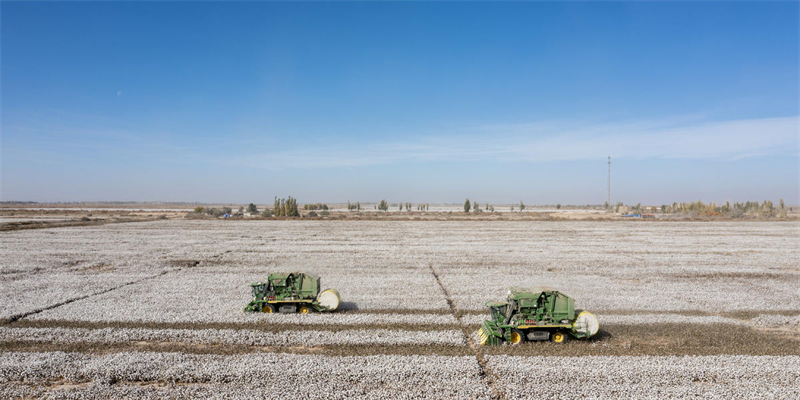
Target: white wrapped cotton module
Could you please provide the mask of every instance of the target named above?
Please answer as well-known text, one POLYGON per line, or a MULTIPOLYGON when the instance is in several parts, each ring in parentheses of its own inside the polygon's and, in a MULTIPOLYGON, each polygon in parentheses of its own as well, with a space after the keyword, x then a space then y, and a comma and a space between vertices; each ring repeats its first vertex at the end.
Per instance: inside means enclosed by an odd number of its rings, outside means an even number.
POLYGON ((321 306, 328 308, 331 312, 337 309, 340 303, 340 295, 336 289, 327 289, 318 294, 317 300, 321 306))

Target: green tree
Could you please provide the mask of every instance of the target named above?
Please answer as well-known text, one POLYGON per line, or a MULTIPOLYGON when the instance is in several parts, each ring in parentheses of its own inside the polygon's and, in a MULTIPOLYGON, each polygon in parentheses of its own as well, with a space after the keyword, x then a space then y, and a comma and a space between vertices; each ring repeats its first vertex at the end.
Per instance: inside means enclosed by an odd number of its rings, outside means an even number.
POLYGON ((382 199, 378 205, 377 204, 377 209, 385 212, 388 211, 389 206, 385 199, 382 199))
POLYGON ((258 213, 258 211, 257 206, 253 203, 249 203, 249 204, 247 207, 247 212, 250 213, 258 213))
POLYGON ((524 211, 525 207, 525 206, 522 200, 520 200, 519 208, 520 212, 524 211))
POLYGON ((560 210, 561 208, 561 204, 557 204, 556 208, 558 209, 556 210, 560 210))
POLYGON ((469 212, 471 207, 471 203, 469 199, 467 198, 464 204, 464 212, 467 213, 469 212))

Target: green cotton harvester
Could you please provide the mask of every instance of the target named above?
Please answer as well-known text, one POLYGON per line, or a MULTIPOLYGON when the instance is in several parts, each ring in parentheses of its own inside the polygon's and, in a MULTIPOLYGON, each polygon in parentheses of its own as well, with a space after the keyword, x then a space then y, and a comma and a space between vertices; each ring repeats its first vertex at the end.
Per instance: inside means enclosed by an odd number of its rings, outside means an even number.
POLYGON ((296 313, 307 314, 312 311, 322 312, 329 311, 334 311, 339 307, 340 301, 339 293, 334 289, 326 289, 320 292, 321 280, 319 276, 303 272, 294 272, 290 273, 273 273, 268 276, 268 281, 251 283, 253 299, 245 308, 244 312, 285 313, 296 313))
POLYGON ((518 288, 510 288, 506 302, 489 302, 485 304, 490 308, 491 316, 477 332, 481 345, 497 345, 503 343, 516 345, 526 341, 542 341, 549 340, 554 343, 563 343, 570 337, 581 339, 589 338, 597 333, 599 329, 599 321, 595 316, 587 311, 574 309, 574 299, 560 292, 546 289, 535 289, 529 290, 518 288))

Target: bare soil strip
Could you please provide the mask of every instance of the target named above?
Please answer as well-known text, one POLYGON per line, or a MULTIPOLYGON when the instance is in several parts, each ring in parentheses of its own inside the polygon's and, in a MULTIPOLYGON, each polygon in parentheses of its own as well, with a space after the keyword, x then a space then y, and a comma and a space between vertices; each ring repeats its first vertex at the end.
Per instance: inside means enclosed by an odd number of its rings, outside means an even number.
MULTIPOLYGON (((617 309, 597 310, 593 309, 591 312, 597 315, 649 315, 666 314, 686 316, 715 316, 738 319, 744 319, 748 320, 763 315, 773 315, 792 316, 800 314, 800 309, 780 310, 771 309, 753 310, 719 311, 689 310, 647 310, 625 309, 617 309)), ((471 310, 457 310, 457 317, 472 315, 488 315, 487 310, 471 310)), ((394 313, 398 311, 385 310, 380 313, 394 313)), ((436 313, 432 309, 430 312, 424 311, 419 313, 431 314, 429 313, 436 313)), ((411 312, 416 310, 407 310, 411 312)))
POLYGON ((588 340, 571 340, 561 345, 554 345, 550 343, 526 343, 515 346, 504 346, 488 347, 484 350, 486 354, 496 355, 559 356, 655 356, 668 355, 672 356, 693 355, 800 355, 800 333, 786 331, 733 326, 719 323, 711 324, 689 324, 659 323, 650 325, 643 324, 629 325, 604 325, 596 336, 588 340))
POLYGON ((95 322, 60 320, 31 320, 26 319, 16 321, 8 326, 14 328, 81 328, 88 329, 121 328, 170 329, 191 329, 195 330, 206 329, 243 329, 267 332, 300 331, 308 330, 337 331, 360 329, 384 329, 410 331, 453 330, 461 330, 461 324, 359 324, 355 325, 337 324, 314 324, 272 323, 263 321, 248 323, 214 322, 200 322, 196 323, 186 322, 117 322, 111 321, 95 322))
MULTIPOLYGON (((724 324, 669 324, 661 323, 650 325, 604 325, 596 336, 588 340, 571 340, 561 346, 550 343, 525 343, 515 346, 477 346, 471 334, 478 326, 462 325, 462 332, 469 332, 465 345, 459 346, 437 344, 393 345, 262 346, 240 345, 200 344, 146 341, 115 344, 77 343, 66 344, 41 341, 0 341, 0 352, 37 352, 60 351, 94 353, 137 351, 180 352, 202 354, 239 354, 259 352, 270 352, 335 355, 370 355, 387 354, 410 355, 474 355, 479 352, 482 357, 493 355, 537 356, 673 356, 696 355, 747 355, 800 356, 800 333, 777 330, 736 327, 724 324)), ((9 326, 30 326, 26 319, 9 326)), ((293 326, 288 332, 300 330, 298 326, 293 326)))
POLYGON ((471 351, 475 356, 480 368, 480 378, 485 381, 488 387, 490 388, 495 399, 505 399, 505 394, 497 389, 495 383, 495 377, 487 367, 487 363, 483 354, 472 338, 474 330, 469 326, 464 324, 449 292, 441 281, 438 274, 434 268, 432 263, 428 264, 431 272, 446 298, 447 303, 453 315, 459 322, 460 328, 464 336, 465 342, 469 347, 471 351))
POLYGON ((0 232, 6 232, 22 230, 71 227, 92 226, 96 226, 114 223, 122 223, 157 221, 153 218, 114 218, 112 219, 98 219, 86 221, 78 220, 23 221, 17 222, 0 223, 0 232))
POLYGON ((617 310, 591 310, 595 315, 642 315, 669 314, 687 316, 717 316, 729 318, 750 320, 761 315, 773 315, 792 316, 800 314, 800 309, 784 310, 775 310, 771 309, 759 310, 714 311, 692 310, 687 310, 673 311, 667 310, 664 311, 658 310, 615 309, 617 310))
POLYGON ((190 354, 207 354, 230 355, 256 353, 318 354, 332 356, 396 355, 434 355, 457 356, 470 356, 474 354, 467 346, 453 346, 437 344, 405 345, 352 345, 304 346, 259 346, 239 345, 195 344, 168 342, 153 342, 147 341, 118 344, 70 343, 61 343, 30 341, 1 341, 0 346, 0 353, 5 352, 72 352, 94 354, 105 354, 138 351, 168 353, 172 352, 190 354))

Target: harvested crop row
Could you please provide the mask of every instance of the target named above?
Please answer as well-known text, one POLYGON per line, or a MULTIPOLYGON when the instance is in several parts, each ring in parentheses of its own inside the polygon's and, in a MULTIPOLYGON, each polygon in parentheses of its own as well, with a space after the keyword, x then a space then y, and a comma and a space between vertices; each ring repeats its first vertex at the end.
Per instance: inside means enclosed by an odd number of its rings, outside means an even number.
MULTIPOLYGON (((91 382, 88 386, 71 386, 68 390, 71 397, 100 397, 120 392, 108 384, 147 382, 179 382, 183 384, 211 384, 197 388, 200 392, 173 387, 159 388, 157 392, 169 396, 187 392, 230 398, 272 398, 279 394, 281 398, 328 398, 332 399, 371 398, 488 398, 490 391, 480 380, 478 364, 472 356, 395 356, 391 355, 335 357, 310 355, 274 354, 269 353, 228 356, 206 355, 191 355, 172 353, 121 353, 106 355, 95 355, 55 352, 51 353, 4 353, 0 363, 1 397, 7 398, 23 394, 26 389, 20 382, 43 384, 54 381, 77 383, 91 382)), ((47 395, 67 395, 53 391, 47 395)))
POLYGON ((197 344, 246 345, 255 346, 317 346, 359 344, 366 345, 423 345, 430 344, 459 346, 464 345, 463 332, 456 330, 424 331, 370 330, 357 329, 334 331, 317 331, 311 330, 268 332, 252 330, 206 329, 201 330, 179 329, 146 329, 114 328, 92 329, 70 328, 0 328, 0 341, 34 341, 64 343, 83 343, 106 344, 146 341, 159 342, 175 342, 197 344))
POLYGON ((376 325, 392 324, 399 325, 454 325, 458 322, 452 315, 442 314, 381 314, 353 313, 301 314, 281 314, 243 313, 239 310, 224 309, 215 315, 199 311, 178 312, 168 309, 159 315, 156 309, 122 310, 116 313, 113 307, 105 307, 89 299, 83 301, 69 304, 28 317, 32 320, 43 321, 121 322, 156 323, 238 323, 247 324, 254 323, 284 325, 376 325))
MULTIPOLYGON (((752 319, 733 318, 713 315, 691 315, 651 313, 618 315, 612 314, 596 313, 602 328, 605 324, 626 325, 643 324, 647 325, 669 323, 702 324, 726 324, 748 326, 754 326, 770 328, 777 327, 796 328, 800 327, 800 315, 789 316, 779 315, 760 315, 752 319)), ((489 315, 469 314, 461 316, 461 321, 468 325, 477 325, 482 324, 484 320, 489 319, 489 315)))
MULTIPOLYGON (((554 345, 548 341, 526 342, 515 346, 507 345, 482 347, 485 354, 527 356, 672 356, 695 355, 766 355, 771 356, 800 355, 800 335, 797 331, 791 332, 781 329, 766 329, 717 323, 711 324, 658 323, 626 325, 607 324, 602 326, 598 334, 587 340, 568 340, 566 344, 554 345)), ((478 341, 475 324, 470 332, 471 340, 478 341)))
MULTIPOLYGON (((112 328, 117 329, 151 329, 155 330, 168 329, 202 330, 206 329, 229 330, 249 330, 265 332, 297 331, 301 330, 334 331, 354 329, 414 331, 434 331, 459 329, 459 325, 454 323, 450 324, 438 322, 432 324, 417 320, 410 323, 400 323, 395 320, 377 319, 385 322, 377 323, 371 320, 361 323, 357 320, 343 321, 351 323, 338 324, 333 321, 321 319, 303 321, 302 315, 282 315, 268 322, 261 320, 256 320, 244 322, 179 322, 95 321, 91 322, 85 321, 37 319, 29 318, 18 320, 6 326, 14 328, 65 328, 98 329, 112 328)), ((355 314, 364 317, 368 316, 363 314, 355 314)))
POLYGON ((533 395, 539 398, 650 398, 654 399, 695 397, 724 399, 763 398, 800 398, 800 356, 708 356, 660 357, 541 357, 489 356, 488 365, 498 378, 495 383, 509 399, 526 399, 533 395))

